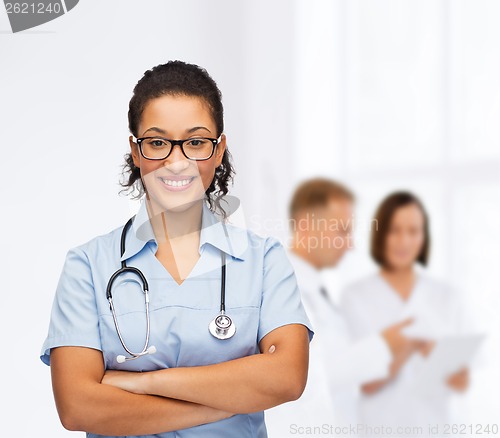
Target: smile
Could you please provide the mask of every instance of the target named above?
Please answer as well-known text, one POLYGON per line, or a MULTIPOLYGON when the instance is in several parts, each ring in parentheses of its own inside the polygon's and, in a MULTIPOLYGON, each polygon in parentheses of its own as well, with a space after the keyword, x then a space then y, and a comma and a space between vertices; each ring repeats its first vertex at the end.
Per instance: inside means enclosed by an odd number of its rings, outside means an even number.
POLYGON ((170 189, 180 189, 187 188, 191 183, 194 179, 196 177, 184 177, 181 179, 172 179, 159 177, 160 181, 164 184, 163 185, 170 189))

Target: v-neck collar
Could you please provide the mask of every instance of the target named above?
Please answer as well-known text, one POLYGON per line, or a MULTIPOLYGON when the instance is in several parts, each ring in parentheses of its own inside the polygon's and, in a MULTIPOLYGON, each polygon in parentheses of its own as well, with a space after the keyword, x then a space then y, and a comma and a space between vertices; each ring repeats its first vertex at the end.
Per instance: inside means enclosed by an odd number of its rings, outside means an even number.
MULTIPOLYGON (((203 246, 207 244, 214 246, 228 255, 244 261, 244 255, 248 246, 248 238, 246 231, 225 223, 218 219, 205 202, 203 202, 202 215, 202 223, 200 234, 199 252, 201 256, 203 246)), ((145 196, 141 199, 141 203, 138 211, 134 218, 131 229, 127 234, 125 251, 120 261, 126 260, 134 256, 141 251, 148 242, 153 242, 157 243, 151 224, 147 209, 145 196)))
POLYGON ((403 299, 396 289, 384 278, 380 271, 377 273, 377 277, 383 285, 385 290, 399 302, 403 307, 407 307, 416 299, 415 297, 419 288, 420 283, 422 278, 421 273, 416 270, 414 272, 415 276, 415 280, 411 291, 407 299, 403 299))

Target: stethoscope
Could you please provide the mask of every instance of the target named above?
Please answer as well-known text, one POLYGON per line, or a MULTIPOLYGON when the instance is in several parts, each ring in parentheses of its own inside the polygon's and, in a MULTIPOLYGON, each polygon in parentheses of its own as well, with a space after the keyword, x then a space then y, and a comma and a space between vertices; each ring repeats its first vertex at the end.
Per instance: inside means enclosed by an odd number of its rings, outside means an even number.
MULTIPOLYGON (((153 354, 157 351, 154 345, 149 346, 150 333, 149 290, 148 283, 143 273, 137 268, 131 266, 127 266, 125 260, 123 260, 120 267, 109 279, 106 291, 106 296, 109 304, 117 334, 121 344, 130 357, 119 355, 115 358, 119 364, 129 360, 133 360, 148 354, 153 354), (127 272, 129 272, 139 277, 141 281, 143 290, 146 312, 146 339, 142 351, 138 353, 133 353, 127 346, 120 331, 113 302, 112 291, 111 293, 113 283, 118 277, 127 272)), ((224 251, 221 251, 221 290, 220 309, 219 313, 210 323, 208 327, 210 333, 216 338, 222 340, 231 338, 235 333, 236 327, 233 321, 225 312, 225 292, 226 270, 226 259, 224 251)), ((135 216, 128 220, 123 229, 121 236, 121 241, 120 245, 122 257, 125 252, 125 238, 135 216)))

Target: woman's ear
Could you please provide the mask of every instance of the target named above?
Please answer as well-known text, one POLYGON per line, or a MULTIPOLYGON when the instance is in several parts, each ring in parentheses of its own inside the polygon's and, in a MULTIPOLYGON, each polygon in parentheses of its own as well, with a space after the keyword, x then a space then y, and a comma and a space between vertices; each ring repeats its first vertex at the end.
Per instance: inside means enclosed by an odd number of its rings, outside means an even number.
POLYGON ((131 150, 131 154, 133 159, 134 165, 138 168, 140 168, 139 145, 133 141, 133 136, 129 136, 129 142, 131 150))
POLYGON ((223 157, 226 147, 226 138, 225 134, 221 134, 221 139, 216 149, 216 167, 218 167, 221 165, 223 157))

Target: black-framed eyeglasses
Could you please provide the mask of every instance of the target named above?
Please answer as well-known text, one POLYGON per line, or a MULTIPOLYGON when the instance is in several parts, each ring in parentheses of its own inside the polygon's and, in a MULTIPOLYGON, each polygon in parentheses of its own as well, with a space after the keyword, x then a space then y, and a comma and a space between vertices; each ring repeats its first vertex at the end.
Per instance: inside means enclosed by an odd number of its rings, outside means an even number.
POLYGON ((170 155, 175 145, 179 145, 184 156, 191 160, 201 161, 210 159, 212 157, 216 147, 220 142, 222 134, 218 139, 202 137, 196 137, 183 140, 172 140, 161 137, 147 137, 137 138, 136 142, 143 157, 149 160, 164 160, 170 155))

